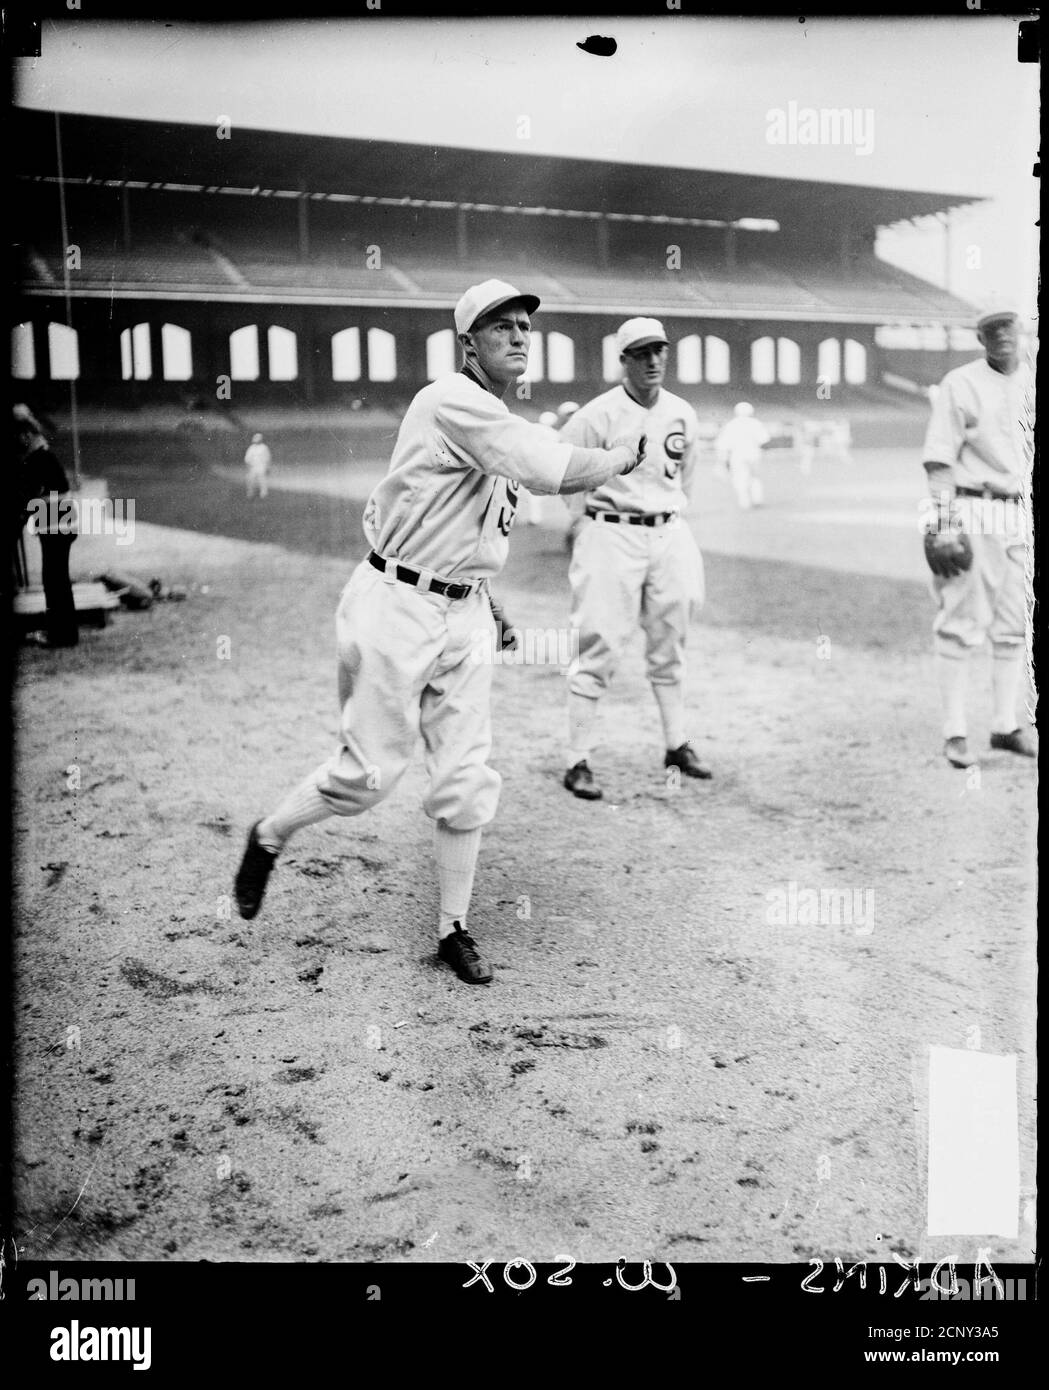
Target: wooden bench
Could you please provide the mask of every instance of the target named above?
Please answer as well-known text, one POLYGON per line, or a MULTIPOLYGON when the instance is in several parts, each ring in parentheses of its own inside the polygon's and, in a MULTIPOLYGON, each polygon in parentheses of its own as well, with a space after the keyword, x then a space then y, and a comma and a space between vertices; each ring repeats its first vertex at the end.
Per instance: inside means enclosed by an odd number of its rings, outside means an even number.
MULTIPOLYGON (((78 622, 83 625, 101 628, 107 625, 109 611, 120 607, 119 597, 106 589, 102 583, 84 582, 72 584, 73 595, 78 622)), ((28 629, 40 626, 46 612, 46 603, 43 587, 35 586, 16 593, 14 597, 13 610, 16 620, 28 629)))

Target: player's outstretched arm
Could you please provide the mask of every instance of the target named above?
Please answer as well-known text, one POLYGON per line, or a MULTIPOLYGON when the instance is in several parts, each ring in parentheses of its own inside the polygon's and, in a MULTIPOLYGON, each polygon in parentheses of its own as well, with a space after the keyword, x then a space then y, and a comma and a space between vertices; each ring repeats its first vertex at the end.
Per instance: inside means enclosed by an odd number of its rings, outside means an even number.
POLYGON ((646 436, 642 436, 636 444, 617 444, 609 449, 572 447, 570 458, 558 490, 560 494, 583 492, 599 487, 614 477, 629 474, 645 460, 646 436))

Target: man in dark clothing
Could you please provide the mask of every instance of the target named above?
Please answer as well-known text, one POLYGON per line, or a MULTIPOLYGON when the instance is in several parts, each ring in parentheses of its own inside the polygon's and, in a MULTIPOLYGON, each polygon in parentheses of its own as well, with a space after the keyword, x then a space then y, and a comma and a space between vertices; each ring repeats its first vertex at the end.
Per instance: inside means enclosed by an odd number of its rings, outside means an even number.
POLYGON ((46 607, 45 631, 30 634, 30 640, 47 647, 77 646, 79 634, 69 569, 69 553, 76 534, 72 508, 59 506, 59 499, 69 492, 68 478, 60 462, 51 450, 32 415, 16 406, 14 422, 16 451, 16 487, 15 546, 31 512, 36 512, 42 559, 42 576, 46 607), (37 499, 43 499, 45 507, 33 507, 37 499))

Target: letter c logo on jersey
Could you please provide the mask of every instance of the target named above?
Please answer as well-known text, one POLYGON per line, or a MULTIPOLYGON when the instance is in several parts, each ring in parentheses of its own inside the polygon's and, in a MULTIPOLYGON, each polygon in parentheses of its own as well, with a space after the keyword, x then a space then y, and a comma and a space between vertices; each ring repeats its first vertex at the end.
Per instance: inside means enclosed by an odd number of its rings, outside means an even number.
POLYGON ((681 461, 688 447, 685 432, 685 425, 684 421, 675 420, 664 441, 664 451, 669 461, 664 466, 665 475, 669 478, 674 478, 678 473, 681 461))

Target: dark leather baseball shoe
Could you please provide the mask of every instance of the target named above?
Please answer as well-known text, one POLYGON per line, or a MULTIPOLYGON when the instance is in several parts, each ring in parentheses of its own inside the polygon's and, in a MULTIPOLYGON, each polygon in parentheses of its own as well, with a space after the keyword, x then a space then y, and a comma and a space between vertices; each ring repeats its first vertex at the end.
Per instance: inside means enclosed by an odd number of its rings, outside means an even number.
POLYGON ((1009 751, 1027 757, 1036 757, 1036 749, 1032 739, 1024 730, 1019 728, 1007 734, 991 733, 990 744, 991 749, 1009 751))
POLYGON ((257 914, 263 899, 268 879, 277 859, 277 855, 261 846, 256 838, 259 821, 251 828, 242 860, 235 879, 235 894, 238 910, 242 918, 251 919, 257 914))
POLYGON ((969 752, 966 738, 958 736, 946 739, 944 746, 944 754, 950 764, 956 768, 965 769, 976 765, 978 759, 969 752))
POLYGON ((440 940, 437 953, 439 958, 454 969, 462 981, 469 983, 489 983, 492 978, 491 970, 482 958, 473 939, 457 924, 452 932, 440 940))
POLYGON ((564 779, 564 786, 579 798, 587 800, 597 800, 603 797, 603 791, 595 785, 592 773, 585 758, 577 763, 566 772, 564 779))
POLYGON ((711 779, 713 775, 711 770, 702 765, 690 744, 686 742, 676 749, 667 751, 665 756, 664 767, 668 768, 672 766, 679 768, 683 775, 694 778, 703 779, 711 779))

